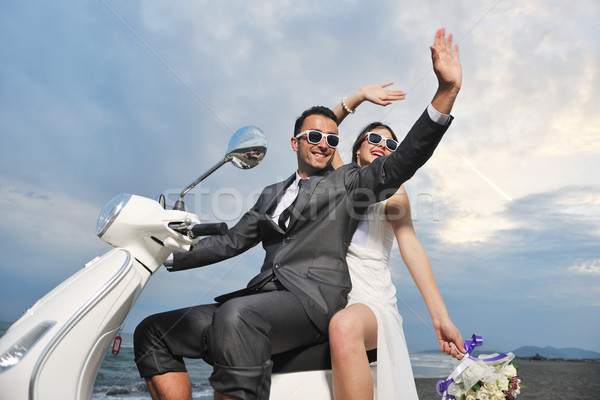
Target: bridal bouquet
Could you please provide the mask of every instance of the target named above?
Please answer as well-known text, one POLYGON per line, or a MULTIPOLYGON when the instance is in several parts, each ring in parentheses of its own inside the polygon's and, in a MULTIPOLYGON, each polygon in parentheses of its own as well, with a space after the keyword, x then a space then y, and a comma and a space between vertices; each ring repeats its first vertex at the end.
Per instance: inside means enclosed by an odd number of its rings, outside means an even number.
POLYGON ((513 400, 520 394, 521 380, 517 377, 518 367, 511 362, 514 358, 513 353, 501 354, 481 355, 477 358, 470 356, 474 348, 482 344, 481 336, 473 335, 472 339, 464 342, 467 352, 462 361, 451 374, 446 381, 439 381, 436 388, 443 399, 467 400, 513 400))

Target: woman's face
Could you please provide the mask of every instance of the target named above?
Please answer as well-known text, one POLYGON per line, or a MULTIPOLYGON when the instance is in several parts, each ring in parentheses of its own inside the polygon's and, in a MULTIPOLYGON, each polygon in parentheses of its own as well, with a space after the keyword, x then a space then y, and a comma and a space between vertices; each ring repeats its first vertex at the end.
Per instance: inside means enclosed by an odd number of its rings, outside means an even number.
MULTIPOLYGON (((370 144, 366 135, 364 139, 358 150, 357 162, 359 166, 363 166, 371 164, 375 159, 379 157, 384 156, 391 154, 391 151, 387 149, 385 144, 385 140, 381 140, 377 145, 370 144)), ((384 127, 376 127, 370 131, 380 135, 385 138, 394 139, 390 131, 384 127)))

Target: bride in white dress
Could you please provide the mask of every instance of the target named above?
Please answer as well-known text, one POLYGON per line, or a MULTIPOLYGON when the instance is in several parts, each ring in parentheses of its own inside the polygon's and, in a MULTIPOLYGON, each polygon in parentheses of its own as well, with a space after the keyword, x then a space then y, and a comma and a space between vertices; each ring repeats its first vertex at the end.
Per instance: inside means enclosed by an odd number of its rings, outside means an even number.
MULTIPOLYGON (((441 351, 460 359, 459 351, 464 353, 462 336, 450 319, 444 303, 435 281, 428 258, 415 233, 412 223, 409 200, 402 186, 389 200, 370 205, 358 226, 348 250, 347 260, 352 282, 352 290, 349 295, 347 307, 335 315, 331 321, 329 330, 333 371, 333 387, 335 399, 418 399, 402 325, 402 319, 396 304, 396 289, 393 284, 388 264, 393 240, 397 240, 401 256, 424 299, 431 316, 441 351), (365 350, 377 349, 377 393, 374 393, 373 382, 365 350)), ((353 161, 362 166, 369 164, 378 157, 391 154, 397 144, 396 136, 387 125, 376 122, 367 126, 359 135, 353 147, 353 161)), ((338 124, 361 103, 366 100, 383 106, 404 98, 404 92, 384 89, 392 83, 366 86, 345 99, 334 111, 338 117, 338 124)), ((336 168, 343 165, 338 154, 332 164, 336 168)), ((440 117, 431 104, 428 109, 430 116, 440 117)))

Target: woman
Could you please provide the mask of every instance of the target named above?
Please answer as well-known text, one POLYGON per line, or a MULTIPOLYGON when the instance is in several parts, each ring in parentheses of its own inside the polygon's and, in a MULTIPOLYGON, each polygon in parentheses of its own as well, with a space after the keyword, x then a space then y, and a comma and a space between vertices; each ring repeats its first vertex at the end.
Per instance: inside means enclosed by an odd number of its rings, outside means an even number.
MULTIPOLYGON (((392 243, 395 236, 402 257, 428 308, 439 343, 441 351, 460 359, 459 351, 464 352, 462 336, 450 319, 434 278, 428 258, 416 236, 412 223, 409 200, 403 186, 388 200, 371 205, 360 222, 349 247, 347 259, 353 287, 348 297, 348 306, 332 318, 329 328, 332 362, 334 396, 336 400, 347 399, 372 399, 374 394, 373 383, 366 351, 377 348, 378 356, 377 379, 377 396, 378 400, 397 399, 418 399, 402 326, 402 319, 396 305, 395 288, 392 282, 388 264, 392 243)), ((352 161, 362 166, 369 164, 378 157, 389 155, 396 148, 398 141, 391 128, 384 124, 377 122, 368 125, 358 136, 352 148, 352 161)), ((339 123, 365 100, 383 106, 404 98, 404 92, 385 89, 390 83, 366 86, 346 98, 334 110, 339 123)), ((336 168, 344 164, 337 154, 332 164, 336 168)))

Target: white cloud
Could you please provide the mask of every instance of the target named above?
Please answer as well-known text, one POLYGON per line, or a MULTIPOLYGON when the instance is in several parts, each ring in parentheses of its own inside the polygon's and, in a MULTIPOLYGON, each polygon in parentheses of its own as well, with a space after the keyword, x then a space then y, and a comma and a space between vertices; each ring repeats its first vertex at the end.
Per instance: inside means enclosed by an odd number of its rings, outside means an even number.
POLYGON ((580 157, 586 154, 597 154, 599 150, 600 118, 595 111, 594 101, 600 89, 597 71, 599 48, 597 40, 598 26, 592 22, 598 14, 598 8, 584 2, 566 8, 556 4, 500 2, 497 7, 463 39, 461 56, 464 72, 464 85, 454 111, 456 119, 436 156, 439 160, 427 165, 436 171, 436 180, 453 180, 455 190, 448 193, 462 209, 469 210, 474 206, 474 212, 488 212, 496 210, 503 205, 492 191, 485 190, 486 183, 458 164, 465 163, 452 155, 442 154, 445 143, 462 154, 479 170, 512 198, 555 189, 573 183, 574 178, 578 184, 595 184, 595 177, 589 173, 591 164, 598 169, 598 158, 594 163, 580 157), (576 161, 565 158, 577 154, 580 160, 576 161), (487 192, 470 197, 474 190, 487 192), (547 24, 549 20, 562 21, 558 24, 547 24))
POLYGON ((451 217, 444 226, 444 229, 439 231, 438 238, 444 241, 452 243, 486 242, 493 236, 496 231, 509 229, 514 227, 514 223, 512 223, 505 218, 500 216, 488 215, 475 215, 471 214, 469 215, 451 217))
MULTIPOLYGON (((80 250, 97 254, 93 229, 101 203, 121 190, 153 195, 165 187, 182 186, 216 162, 226 147, 229 126, 260 125, 268 135, 270 148, 263 165, 246 173, 226 166, 202 185, 212 193, 223 187, 235 187, 242 194, 288 176, 296 164, 288 145, 293 119, 308 105, 333 104, 362 85, 394 79, 396 88, 411 90, 406 101, 385 110, 365 104, 341 128, 351 138, 365 123, 382 118, 404 133, 430 100, 435 88, 428 51, 435 29, 444 25, 460 42, 465 81, 454 111, 455 121, 432 160, 413 179, 409 188, 417 232, 424 243, 454 311, 469 294, 463 282, 475 273, 482 281, 477 300, 494 295, 497 282, 519 286, 514 300, 531 309, 528 292, 543 306, 592 302, 576 293, 597 283, 598 192, 597 181, 600 121, 594 106, 599 92, 598 2, 486 1, 435 2, 351 1, 331 5, 316 1, 265 1, 231 2, 108 3, 172 69, 165 67, 101 2, 75 8, 70 4, 40 2, 3 8, 0 36, 15 39, 1 44, 5 60, 0 67, 0 108, 7 136, 3 134, 0 204, 2 234, 27 246, 37 239, 35 252, 16 251, 7 244, 2 250, 5 258, 26 265, 43 258, 37 250, 41 247, 65 254, 80 250), (48 232, 40 240, 31 221, 42 221, 48 232), (573 287, 557 298, 565 281, 573 287), (516 282, 510 276, 522 276, 525 282, 516 282), (456 152, 462 154, 474 167, 469 166, 456 152), (515 201, 508 201, 497 188, 515 201)), ((158 278, 148 293, 171 293, 181 278, 184 293, 194 295, 190 276, 169 275, 163 286, 158 278)), ((31 275, 55 276, 60 263, 47 254, 48 265, 31 267, 31 275)), ((251 273, 251 265, 237 276, 225 278, 223 289, 237 288, 251 273)), ((152 298, 142 296, 140 307, 151 311, 152 298)), ((226 198, 220 206, 236 211, 238 204, 226 198)), ((586 330, 585 320, 572 328, 586 330)), ((402 270, 402 282, 411 278, 402 270)))
POLYGON ((586 275, 596 275, 600 276, 600 258, 591 260, 582 263, 578 263, 569 267, 569 271, 577 274, 586 275))
MULTIPOLYGON (((81 201, 66 193, 49 189, 26 185, 1 176, 0 181, 0 228, 4 235, 10 235, 12 239, 19 242, 23 248, 42 246, 45 250, 52 249, 57 253, 65 251, 74 252, 81 254, 92 253, 107 246, 95 236, 95 224, 100 211, 97 206, 81 201)), ((39 248, 35 251, 42 252, 39 248)))

